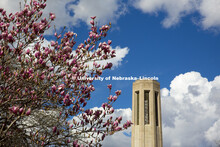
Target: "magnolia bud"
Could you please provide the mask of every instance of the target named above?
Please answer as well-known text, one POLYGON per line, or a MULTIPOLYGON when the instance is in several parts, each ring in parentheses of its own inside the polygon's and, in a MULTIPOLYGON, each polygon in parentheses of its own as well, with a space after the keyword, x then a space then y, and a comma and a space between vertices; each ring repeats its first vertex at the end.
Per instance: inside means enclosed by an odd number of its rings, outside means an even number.
POLYGON ((26 113, 27 116, 31 114, 31 109, 30 107, 26 113))

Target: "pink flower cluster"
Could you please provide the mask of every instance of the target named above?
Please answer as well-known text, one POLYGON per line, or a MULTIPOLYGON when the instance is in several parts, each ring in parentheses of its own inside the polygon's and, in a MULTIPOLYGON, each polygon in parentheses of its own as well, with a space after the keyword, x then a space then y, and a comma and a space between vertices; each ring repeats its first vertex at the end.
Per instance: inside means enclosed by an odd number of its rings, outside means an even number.
MULTIPOLYGON (((58 112, 59 116, 56 122, 63 122, 58 125, 50 126, 50 131, 39 132, 36 130, 29 136, 36 146, 48 144, 60 141, 69 144, 71 141, 75 147, 81 145, 83 141, 79 139, 75 141, 74 137, 70 137, 69 129, 79 131, 81 135, 86 135, 93 133, 92 138, 100 141, 113 132, 127 129, 132 123, 128 122, 121 127, 119 126, 122 118, 119 117, 114 120, 110 117, 106 117, 114 112, 113 103, 117 100, 122 91, 116 91, 114 96, 110 95, 107 102, 102 105, 103 110, 96 110, 86 109, 92 93, 95 89, 92 78, 97 78, 102 75, 104 69, 111 69, 113 65, 112 62, 102 66, 97 61, 110 59, 116 57, 115 52, 110 46, 113 41, 100 42, 106 35, 112 24, 101 26, 98 30, 95 20, 96 17, 91 17, 91 30, 84 42, 75 47, 76 43, 75 40, 77 36, 74 32, 58 33, 54 33, 55 40, 51 41, 49 47, 42 46, 44 39, 44 32, 50 28, 51 22, 55 20, 56 16, 51 12, 47 18, 42 18, 44 8, 46 7, 46 0, 32 0, 29 4, 25 4, 22 10, 14 14, 10 13, 8 16, 4 9, 0 8, 0 78, 1 82, 0 87, 0 99, 1 119, 7 120, 4 122, 2 121, 0 125, 4 134, 0 133, 0 137, 10 137, 6 134, 15 134, 19 132, 18 121, 33 114, 32 111, 48 110, 58 112), (67 123, 72 116, 81 118, 79 122, 74 122, 71 125, 67 123), (90 69, 87 64, 92 61, 94 66, 90 69), (58 138, 61 134, 68 137, 58 138), (34 47, 28 46, 34 42, 34 47), (86 80, 79 80, 84 77, 86 80), (107 118, 106 122, 103 118, 107 118)), ((88 145, 93 147, 99 143, 92 140, 88 145)), ((108 89, 111 91, 113 85, 108 85, 108 89)))

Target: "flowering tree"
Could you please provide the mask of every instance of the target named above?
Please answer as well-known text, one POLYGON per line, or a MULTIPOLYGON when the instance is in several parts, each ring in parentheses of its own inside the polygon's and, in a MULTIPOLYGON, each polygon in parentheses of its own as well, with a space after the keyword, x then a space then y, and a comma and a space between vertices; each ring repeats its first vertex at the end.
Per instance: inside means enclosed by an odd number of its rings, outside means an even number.
MULTIPOLYGON (((92 83, 94 79, 102 75, 102 71, 112 67, 112 63, 108 63, 104 66, 100 65, 99 61, 106 60, 115 57, 115 51, 110 48, 111 41, 105 42, 99 42, 106 36, 111 24, 105 25, 98 29, 94 22, 95 17, 91 17, 91 30, 87 39, 75 48, 75 43, 76 34, 72 32, 60 33, 55 32, 55 40, 50 42, 49 46, 43 46, 44 40, 44 32, 50 28, 50 24, 55 18, 55 14, 51 13, 48 18, 42 18, 43 10, 46 6, 46 0, 32 0, 29 4, 25 3, 20 12, 7 14, 4 9, 0 8, 0 115, 0 146, 39 146, 58 145, 64 146, 72 144, 74 146, 101 146, 101 142, 106 136, 130 127, 131 122, 127 121, 123 126, 119 126, 122 118, 120 117, 114 119, 109 115, 114 113, 113 104, 121 93, 118 89, 114 95, 110 95, 106 103, 102 104, 102 109, 86 109, 87 102, 91 99, 91 94, 95 89, 92 83)), ((108 85, 110 91, 112 86, 108 85)))

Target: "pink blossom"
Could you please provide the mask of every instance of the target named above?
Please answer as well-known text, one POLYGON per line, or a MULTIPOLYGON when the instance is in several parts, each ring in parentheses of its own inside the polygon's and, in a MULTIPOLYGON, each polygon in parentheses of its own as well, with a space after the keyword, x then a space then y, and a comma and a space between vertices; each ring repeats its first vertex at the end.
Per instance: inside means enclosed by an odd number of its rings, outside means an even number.
POLYGON ((121 93, 121 90, 118 90, 115 92, 118 97, 121 93))
POLYGON ((123 124, 123 128, 127 129, 127 128, 131 126, 132 122, 131 124, 131 121, 127 121, 127 122, 123 124))
POLYGON ((0 56, 2 56, 4 52, 1 50, 0 52, 0 56))
POLYGON ((52 91, 55 92, 56 90, 56 86, 54 84, 52 87, 52 91))
POLYGON ((105 67, 105 69, 112 69, 110 68, 114 65, 112 63, 108 63, 105 67))
POLYGON ((65 71, 63 71, 65 70, 61 71, 61 75, 62 77, 66 75, 65 71))
POLYGON ((102 135, 102 140, 104 140, 105 136, 105 134, 102 135))
POLYGON ((37 14, 41 16, 43 13, 42 11, 41 11, 37 14))
POLYGON ((70 97, 68 93, 67 95, 66 93, 65 98, 68 98, 69 100, 70 97))
POLYGON ((115 126, 118 126, 118 121, 116 121, 112 124, 115 126))
POLYGON ((121 116, 119 117, 118 118, 119 123, 122 119, 122 116, 121 116))
POLYGON ((78 145, 78 140, 75 140, 73 143, 74 146, 78 145))
POLYGON ((50 13, 50 19, 53 20, 56 18, 55 14, 54 13, 50 13))
POLYGON ((106 86, 111 90, 112 89, 112 85, 110 84, 106 86))
POLYGON ((93 16, 92 18, 91 16, 91 19, 95 19, 96 17, 97 16, 93 16))
POLYGON ((35 56, 37 59, 40 55, 40 52, 38 50, 35 54, 35 56))
POLYGON ((87 104, 87 102, 84 102, 83 105, 84 108, 87 104))
POLYGON ((113 96, 112 100, 116 101, 117 100, 117 96, 113 96))
POLYGON ((103 103, 102 106, 104 110, 106 106, 106 103, 103 103))
POLYGON ((30 53, 30 49, 27 49, 26 54, 29 54, 30 53))
POLYGON ((90 46, 88 43, 85 47, 86 50, 88 50, 90 46))
POLYGON ((53 128, 53 133, 56 133, 57 129, 57 127, 55 125, 53 128))
POLYGON ((22 115, 24 108, 20 108, 19 111, 20 115, 21 113, 22 115))
POLYGON ((55 44, 55 41, 51 41, 51 46, 55 46, 56 42, 55 44))
POLYGON ((76 73, 77 69, 76 67, 73 67, 72 70, 73 73, 76 73))
POLYGON ((54 69, 54 67, 50 67, 49 70, 49 71, 53 71, 54 69))
POLYGON ((71 99, 67 98, 64 98, 63 101, 63 103, 67 106, 71 105, 72 103, 71 99))
POLYGON ((11 41, 13 38, 12 34, 11 33, 8 35, 8 39, 11 41))
POLYGON ((76 64, 76 59, 74 58, 71 62, 72 63, 69 65, 73 66, 71 65, 76 64))
POLYGON ((62 84, 58 86, 58 90, 62 90, 66 87, 64 86, 66 85, 62 84))
POLYGON ((91 19, 90 24, 94 25, 94 20, 92 20, 91 19))
POLYGON ((85 99, 84 98, 80 98, 80 103, 84 103, 85 101, 85 99))
POLYGON ((3 38, 6 38, 7 37, 7 33, 5 32, 2 33, 3 38))
POLYGON ((29 108, 26 113, 27 116, 31 114, 31 108, 29 108))
POLYGON ((19 112, 19 107, 15 106, 14 105, 11 109, 11 111, 15 114, 17 114, 18 110, 19 112))
POLYGON ((100 70, 96 70, 97 75, 101 76, 102 75, 102 71, 100 70))
POLYGON ((117 127, 116 126, 115 131, 119 131, 123 128, 120 127, 117 127))
POLYGON ((61 33, 60 36, 59 34, 57 38, 59 39, 61 37, 61 33))
POLYGON ((45 75, 43 73, 40 77, 41 80, 44 80, 45 79, 45 75))
POLYGON ((44 63, 43 62, 43 60, 40 56, 40 60, 39 58, 38 62, 40 64, 44 63))
POLYGON ((108 45, 111 45, 112 41, 110 40, 108 40, 108 45))
POLYGON ((65 93, 65 91, 62 91, 62 92, 60 93, 63 97, 65 93))
POLYGON ((29 74, 33 73, 33 69, 31 67, 28 72, 29 74))
POLYGON ((112 97, 113 98, 111 94, 108 98, 109 101, 112 101, 112 97))
POLYGON ((22 26, 21 25, 21 23, 17 22, 16 25, 18 27, 22 26))
POLYGON ((114 109, 112 107, 110 110, 110 113, 114 113, 114 109))

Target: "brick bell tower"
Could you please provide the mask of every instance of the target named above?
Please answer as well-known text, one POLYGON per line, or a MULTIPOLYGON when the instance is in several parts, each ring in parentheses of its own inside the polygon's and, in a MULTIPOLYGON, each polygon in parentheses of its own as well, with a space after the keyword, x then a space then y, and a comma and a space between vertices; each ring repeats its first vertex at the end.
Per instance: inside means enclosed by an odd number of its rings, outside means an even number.
POLYGON ((160 88, 160 83, 154 80, 138 80, 133 83, 132 98, 132 120, 133 124, 132 127, 132 139, 131 146, 134 147, 163 147, 162 136, 162 126, 161 109, 160 88))

